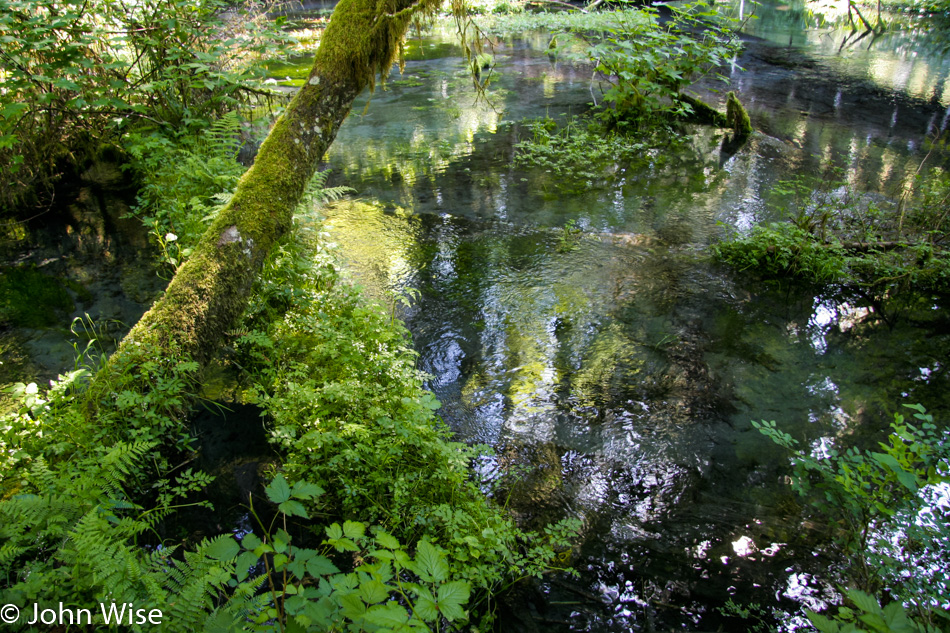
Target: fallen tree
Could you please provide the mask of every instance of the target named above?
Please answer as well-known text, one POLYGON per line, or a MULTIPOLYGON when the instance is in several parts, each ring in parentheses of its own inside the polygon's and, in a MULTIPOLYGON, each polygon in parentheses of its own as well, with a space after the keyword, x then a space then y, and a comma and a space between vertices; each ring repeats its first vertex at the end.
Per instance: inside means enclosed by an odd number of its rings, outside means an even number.
POLYGON ((217 352, 223 336, 244 310, 255 277, 273 246, 291 228, 292 216, 318 164, 333 141, 355 98, 367 87, 373 87, 377 74, 384 76, 398 58, 401 43, 412 20, 437 10, 443 0, 342 0, 335 9, 315 55, 308 81, 297 93, 260 148, 254 164, 241 179, 232 198, 200 240, 191 257, 178 270, 164 294, 133 328, 93 385, 111 383, 110 368, 123 364, 124 358, 138 348, 148 348, 152 355, 170 354, 192 359, 203 367, 217 352))

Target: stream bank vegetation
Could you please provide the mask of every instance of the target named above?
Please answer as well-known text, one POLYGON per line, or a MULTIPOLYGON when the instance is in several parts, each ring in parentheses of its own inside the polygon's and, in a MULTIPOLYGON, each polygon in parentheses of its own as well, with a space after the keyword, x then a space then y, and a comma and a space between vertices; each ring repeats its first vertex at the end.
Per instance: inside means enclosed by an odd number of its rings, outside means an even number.
POLYGON ((936 633, 950 629, 950 507, 947 496, 950 489, 950 436, 921 405, 906 405, 911 419, 897 412, 885 442, 879 443, 876 450, 840 446, 837 441, 822 441, 806 448, 771 422, 752 422, 759 431, 792 454, 791 488, 803 499, 802 517, 827 533, 831 559, 837 562, 829 568, 827 582, 840 588, 840 605, 826 609, 824 614, 806 611, 811 625, 822 633, 868 632, 879 633, 936 633))
POLYGON ((124 356, 109 385, 88 390, 89 369, 80 366, 43 391, 34 384, 17 386, 18 410, 0 419, 0 565, 4 600, 19 604, 92 604, 114 600, 162 610, 168 630, 422 630, 491 619, 493 594, 518 579, 561 566, 556 554, 570 549, 567 538, 577 526, 571 522, 526 534, 484 496, 468 470, 477 450, 454 442, 434 413, 440 404, 425 390, 403 327, 343 282, 318 228, 303 221, 268 259, 241 324, 230 335, 235 399, 260 407, 280 460, 270 466, 271 482, 259 496, 244 501, 257 523, 254 531, 178 543, 170 532, 176 514, 209 505, 202 493, 211 478, 193 467, 201 441, 186 426, 190 402, 202 399, 196 363, 182 356, 157 355, 148 346, 124 356), (85 424, 84 410, 97 408, 96 425, 85 424), (154 388, 144 394, 134 387, 145 378, 154 388))
MULTIPOLYGON (((7 602, 88 605, 111 600, 162 610, 167 630, 436 630, 489 624, 496 593, 517 580, 564 566, 575 521, 532 532, 522 530, 484 495, 468 466, 480 451, 454 442, 435 413, 439 403, 424 389, 404 328, 384 311, 369 305, 342 279, 317 225, 299 217, 291 234, 281 239, 265 260, 240 323, 227 334, 226 364, 233 402, 259 407, 278 458, 265 471, 268 484, 246 501, 252 527, 204 539, 175 532, 177 517, 209 507, 204 493, 212 478, 195 467, 201 442, 187 425, 193 406, 204 399, 199 361, 173 345, 158 349, 149 342, 130 343, 105 374, 80 365, 43 390, 34 383, 15 386, 16 410, 0 418, 0 591, 7 602)), ((11 157, 13 196, 54 183, 59 163, 32 162, 44 143, 68 154, 69 139, 48 140, 76 126, 116 131, 144 184, 137 212, 159 244, 165 274, 173 274, 185 262, 244 170, 235 162, 237 121, 223 112, 269 99, 219 76, 212 53, 150 44, 133 57, 104 56, 92 43, 105 35, 89 21, 98 3, 59 3, 74 12, 61 20, 53 3, 42 4, 47 20, 33 20, 32 4, 7 0, 3 34, 28 28, 39 59, 7 76, 32 110, 5 106, 0 146, 11 157), (109 81, 86 88, 80 84, 99 72, 69 74, 72 59, 96 59, 142 92, 114 102, 89 99, 109 90, 109 81), (171 50, 146 72, 113 65, 171 50), (56 118, 62 104, 76 110, 75 121, 56 118), (31 120, 54 122, 21 138, 31 120), (164 61, 187 70, 164 79, 164 61), (78 42, 78 48, 56 53, 61 42, 78 42), (53 75, 31 72, 37 64, 48 64, 53 75)), ((607 32, 600 56, 619 65, 602 95, 610 109, 597 122, 618 144, 622 135, 652 125, 651 108, 683 115, 697 106, 672 96, 726 57, 713 36, 710 65, 664 66, 661 58, 684 46, 678 35, 647 50, 629 51, 623 31, 607 32), (642 71, 648 83, 626 83, 642 71)), ((161 21, 143 32, 178 36, 178 24, 161 21)), ((229 13, 211 1, 198 7, 217 6, 201 26, 229 13)), ((203 26, 182 40, 221 31, 203 26)), ((190 19, 193 4, 174 4, 190 19)), ((707 16, 698 14, 694 27, 705 28, 707 16)), ((539 136, 556 132, 544 121, 539 136)))
MULTIPOLYGON (((112 358, 64 372, 48 389, 22 382, 8 390, 15 408, 0 418, 0 592, 5 602, 20 605, 133 603, 138 611, 161 610, 165 630, 394 631, 489 625, 498 592, 520 579, 565 567, 576 520, 526 533, 484 494, 468 465, 481 450, 453 442, 435 411, 440 404, 424 389, 404 327, 345 284, 315 226, 299 218, 266 256, 238 325, 226 336, 230 351, 223 359, 233 381, 233 401, 210 403, 202 391, 204 359, 158 319, 148 336, 128 337, 112 358), (179 517, 210 509, 206 491, 214 478, 197 467, 203 439, 190 429, 192 410, 199 403, 227 407, 231 402, 256 406, 270 429, 276 459, 261 472, 270 483, 242 500, 254 525, 200 540, 194 532, 181 534, 179 517)), ((3 0, 0 27, 5 44, 2 90, 14 100, 3 108, 0 147, 7 165, 4 208, 37 206, 86 142, 118 143, 142 184, 136 212, 158 242, 164 273, 177 275, 201 254, 202 234, 225 211, 243 168, 236 163, 236 109, 246 112, 274 97, 251 81, 256 53, 275 54, 274 41, 220 37, 233 10, 224 2, 140 2, 130 14, 120 2, 26 2, 3 0)), ((393 61, 388 48, 359 71, 350 99, 393 61)), ((222 244, 237 256, 271 244, 239 235, 222 244)), ((249 177, 242 179, 247 206, 274 202, 253 197, 264 186, 249 177)), ((327 198, 342 192, 324 189, 320 174, 311 195, 327 198)), ((353 52, 339 46, 326 54, 332 62, 353 52)), ((244 306, 239 289, 225 288, 233 305, 244 306)), ((339 121, 327 119, 323 132, 331 140, 339 121)), ((271 149, 294 151, 286 137, 271 149)), ((401 37, 395 29, 387 43, 391 50, 401 37)))
POLYGON ((289 41, 274 22, 266 19, 266 5, 254 1, 235 6, 224 0, 205 0, 201 2, 142 0, 134 3, 100 0, 85 2, 53 0, 0 0, 0 88, 4 97, 0 112, 0 161, 6 166, 0 173, 0 205, 6 215, 17 209, 26 218, 54 202, 54 187, 59 180, 79 171, 106 148, 137 143, 126 136, 132 130, 140 137, 155 134, 169 142, 194 135, 211 121, 234 109, 248 113, 258 106, 275 104, 278 96, 264 86, 264 59, 285 52, 289 41))
POLYGON ((717 259, 736 268, 772 280, 798 280, 813 284, 851 286, 873 296, 888 296, 903 291, 946 294, 950 289, 950 244, 947 239, 947 225, 950 203, 950 175, 938 168, 926 177, 918 177, 916 191, 909 192, 895 203, 857 195, 842 183, 817 183, 811 178, 802 177, 779 184, 774 192, 786 198, 785 210, 788 220, 756 225, 744 234, 735 235, 715 245, 712 250, 717 259))

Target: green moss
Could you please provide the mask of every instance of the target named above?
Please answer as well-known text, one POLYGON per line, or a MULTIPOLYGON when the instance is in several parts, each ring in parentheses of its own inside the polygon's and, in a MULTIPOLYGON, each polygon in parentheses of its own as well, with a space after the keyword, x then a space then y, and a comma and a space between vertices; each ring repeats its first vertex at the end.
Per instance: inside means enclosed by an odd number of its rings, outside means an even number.
POLYGON ((721 127, 726 127, 729 125, 728 120, 728 116, 724 115, 701 100, 686 94, 681 94, 678 98, 691 107, 692 112, 687 118, 687 120, 706 125, 711 125, 721 127))
POLYGON ((727 100, 726 119, 729 127, 731 127, 737 138, 743 138, 748 136, 752 133, 753 129, 748 113, 739 100, 734 92, 730 91, 727 96, 727 100))
POLYGON ((422 81, 415 77, 407 77, 409 78, 393 81, 388 82, 387 85, 393 87, 417 87, 425 85, 425 82, 422 81))
POLYGON ((28 266, 0 268, 0 322, 4 321, 20 327, 43 327, 53 325, 74 307, 73 301, 65 285, 60 281, 39 271, 34 265, 28 266))
POLYGON ((223 332, 232 326, 245 305, 255 275, 272 246, 290 227, 293 213, 309 181, 355 99, 366 86, 372 86, 377 73, 385 74, 400 55, 401 43, 412 17, 436 11, 441 1, 379 0, 341 0, 324 34, 306 85, 297 93, 260 148, 254 164, 238 182, 233 198, 219 213, 186 262, 177 271, 163 298, 144 316, 121 345, 115 356, 122 356, 135 344, 162 349, 175 348, 203 364, 214 355, 223 332))

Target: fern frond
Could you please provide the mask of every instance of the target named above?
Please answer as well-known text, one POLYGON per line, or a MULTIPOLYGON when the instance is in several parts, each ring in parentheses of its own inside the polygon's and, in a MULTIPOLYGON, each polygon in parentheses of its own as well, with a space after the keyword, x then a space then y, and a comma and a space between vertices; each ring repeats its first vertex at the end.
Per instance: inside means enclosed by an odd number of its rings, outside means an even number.
POLYGON ((236 111, 231 111, 211 123, 205 133, 209 144, 210 155, 214 158, 232 160, 236 158, 241 146, 240 133, 240 120, 236 111))
POLYGON ((343 186, 321 189, 320 194, 320 198, 321 204, 326 204, 337 201, 346 195, 355 192, 355 190, 349 187, 343 186))
POLYGON ((10 543, 4 543, 0 548, 0 569, 3 569, 12 563, 17 557, 29 550, 24 547, 19 547, 10 543))

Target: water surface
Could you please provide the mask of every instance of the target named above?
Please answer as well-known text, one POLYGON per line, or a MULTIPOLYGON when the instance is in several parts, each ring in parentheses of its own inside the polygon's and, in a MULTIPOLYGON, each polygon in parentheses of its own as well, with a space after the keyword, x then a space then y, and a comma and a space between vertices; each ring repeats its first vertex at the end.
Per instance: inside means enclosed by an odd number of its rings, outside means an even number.
POLYGON ((752 418, 774 421, 817 451, 832 438, 870 438, 882 430, 902 403, 918 402, 945 412, 947 330, 937 301, 925 306, 883 305, 859 296, 765 284, 713 265, 707 247, 728 233, 794 212, 794 201, 773 191, 777 181, 804 174, 834 190, 838 179, 884 206, 908 183, 926 152, 926 139, 946 123, 946 60, 908 51, 906 38, 878 38, 869 52, 839 45, 847 31, 803 32, 779 5, 759 21, 732 78, 760 133, 736 153, 722 151, 722 132, 697 128, 676 147, 649 152, 633 164, 612 164, 602 180, 587 182, 513 164, 513 146, 525 133, 524 118, 549 116, 560 119, 586 110, 590 95, 590 69, 548 59, 545 37, 498 40, 494 52, 498 75, 486 99, 477 99, 456 46, 440 38, 414 42, 405 72, 355 108, 328 156, 336 181, 356 188, 359 198, 328 210, 329 229, 358 280, 383 303, 409 293, 412 305, 403 312, 431 387, 443 403, 442 416, 462 440, 493 447, 478 471, 525 523, 541 524, 567 515, 585 521, 574 563, 581 577, 548 579, 505 620, 511 630, 744 630, 747 624, 721 614, 727 600, 759 603, 792 628, 803 604, 816 608, 835 593, 820 581, 829 563, 820 552, 823 535, 801 527, 795 500, 783 485, 788 458, 751 427, 752 418))

